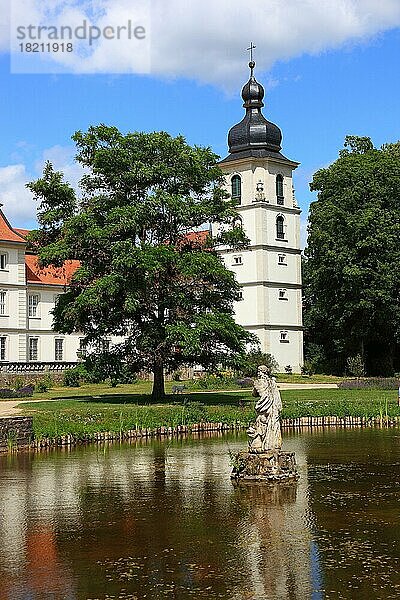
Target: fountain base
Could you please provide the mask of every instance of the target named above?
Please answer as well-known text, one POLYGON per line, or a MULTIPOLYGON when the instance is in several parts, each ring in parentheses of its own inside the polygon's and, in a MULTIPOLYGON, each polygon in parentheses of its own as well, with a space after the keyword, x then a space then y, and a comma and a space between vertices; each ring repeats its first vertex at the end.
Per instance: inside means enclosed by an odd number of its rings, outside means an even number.
POLYGON ((233 469, 231 475, 231 479, 238 481, 248 482, 261 481, 274 483, 277 482, 286 482, 297 481, 299 477, 296 466, 295 453, 278 450, 271 450, 259 453, 247 452, 240 452, 232 456, 233 469))

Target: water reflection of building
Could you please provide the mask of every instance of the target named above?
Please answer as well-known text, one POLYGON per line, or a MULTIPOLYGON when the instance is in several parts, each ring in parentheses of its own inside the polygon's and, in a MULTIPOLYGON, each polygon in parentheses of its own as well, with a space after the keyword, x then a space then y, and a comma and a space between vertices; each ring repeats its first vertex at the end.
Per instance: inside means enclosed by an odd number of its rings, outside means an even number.
POLYGON ((306 475, 304 471, 297 492, 285 490, 271 498, 265 490, 235 490, 230 481, 229 448, 239 447, 233 438, 229 443, 211 439, 200 442, 154 442, 149 445, 138 443, 136 448, 113 446, 106 450, 94 447, 70 451, 12 457, 8 465, 5 457, 0 458, 0 504, 2 512, 0 533, 0 597, 9 600, 32 597, 46 585, 55 598, 63 585, 66 597, 103 597, 105 592, 116 593, 122 586, 131 593, 147 593, 147 597, 155 597, 160 586, 171 587, 179 598, 192 597, 193 590, 200 589, 202 598, 243 598, 246 591, 248 598, 307 598, 310 590, 310 544, 307 523, 306 475), (17 595, 23 586, 26 595, 17 595))

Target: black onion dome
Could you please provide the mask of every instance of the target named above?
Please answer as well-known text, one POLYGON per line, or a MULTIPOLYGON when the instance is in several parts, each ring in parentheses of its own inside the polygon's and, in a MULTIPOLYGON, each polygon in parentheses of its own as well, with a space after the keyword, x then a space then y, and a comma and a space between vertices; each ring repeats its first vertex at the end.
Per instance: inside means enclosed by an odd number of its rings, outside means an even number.
POLYGON ((255 64, 252 60, 249 64, 251 72, 249 81, 245 84, 242 90, 243 105, 246 110, 246 114, 242 121, 231 128, 228 137, 229 152, 233 154, 244 151, 255 150, 257 155, 264 155, 274 153, 278 153, 281 149, 282 135, 280 129, 274 124, 265 118, 261 110, 264 105, 263 101, 264 95, 264 89, 262 85, 256 81, 253 72, 255 64))

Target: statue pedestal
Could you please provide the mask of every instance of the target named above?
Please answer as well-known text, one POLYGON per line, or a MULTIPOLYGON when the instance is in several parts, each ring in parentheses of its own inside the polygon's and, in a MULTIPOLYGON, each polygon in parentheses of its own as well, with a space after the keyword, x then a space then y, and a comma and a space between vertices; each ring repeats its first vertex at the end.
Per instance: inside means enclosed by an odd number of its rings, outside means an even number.
POLYGON ((276 482, 289 482, 296 481, 299 477, 296 467, 295 452, 286 452, 279 450, 269 450, 267 451, 258 453, 254 452, 240 452, 233 457, 232 456, 233 468, 231 475, 231 479, 242 482, 250 482, 259 481, 275 483, 276 482))

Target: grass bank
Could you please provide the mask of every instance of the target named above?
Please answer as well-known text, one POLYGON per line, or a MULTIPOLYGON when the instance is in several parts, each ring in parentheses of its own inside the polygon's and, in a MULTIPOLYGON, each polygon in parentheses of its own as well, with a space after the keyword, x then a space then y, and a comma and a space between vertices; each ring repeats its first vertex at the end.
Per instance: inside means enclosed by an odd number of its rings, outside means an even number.
MULTIPOLYGON (((31 403, 25 402, 19 405, 24 413, 33 415, 35 436, 39 438, 67 435, 83 436, 105 431, 114 432, 121 432, 133 429, 154 429, 160 427, 175 427, 179 425, 190 425, 200 422, 222 422, 228 425, 235 423, 245 426, 254 419, 254 400, 249 389, 232 392, 192 393, 182 396, 169 396, 164 404, 151 404, 149 396, 144 393, 132 393, 131 387, 138 391, 137 386, 121 386, 112 390, 106 386, 104 391, 99 385, 76 389, 74 396, 50 402, 31 403)), ((397 391, 365 390, 311 389, 313 390, 282 390, 283 409, 281 418, 294 418, 310 416, 347 416, 368 418, 400 416, 400 409, 397 405, 397 391)), ((55 389, 48 393, 56 393, 55 389)))

